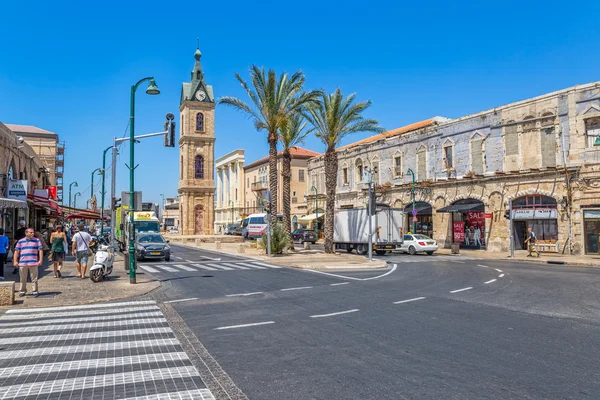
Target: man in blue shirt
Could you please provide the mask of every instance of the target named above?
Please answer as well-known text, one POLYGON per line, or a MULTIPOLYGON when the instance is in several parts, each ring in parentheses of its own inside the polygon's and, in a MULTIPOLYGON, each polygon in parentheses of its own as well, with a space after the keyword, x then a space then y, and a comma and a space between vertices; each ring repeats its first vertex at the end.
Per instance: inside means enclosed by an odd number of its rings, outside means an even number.
POLYGON ((4 229, 0 228, 0 281, 4 280, 4 263, 5 263, 8 252, 9 246, 9 242, 8 238, 5 234, 4 229))

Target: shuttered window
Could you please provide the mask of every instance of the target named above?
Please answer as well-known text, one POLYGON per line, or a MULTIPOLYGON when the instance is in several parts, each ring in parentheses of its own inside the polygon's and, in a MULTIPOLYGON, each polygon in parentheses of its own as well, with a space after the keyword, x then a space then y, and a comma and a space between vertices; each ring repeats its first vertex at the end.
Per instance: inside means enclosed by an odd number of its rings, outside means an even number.
POLYGON ((472 172, 479 175, 483 174, 483 139, 476 139, 471 142, 471 168, 472 172))
POLYGON ((518 140, 517 125, 511 125, 505 127, 505 134, 504 139, 506 156, 518 155, 518 140))
POLYGON ((426 150, 422 149, 424 150, 420 150, 417 154, 417 180, 420 181, 427 179, 426 162, 426 150))
POLYGON ((542 166, 547 167, 552 167, 556 166, 556 141, 555 132, 554 128, 541 129, 540 133, 542 156, 542 166))

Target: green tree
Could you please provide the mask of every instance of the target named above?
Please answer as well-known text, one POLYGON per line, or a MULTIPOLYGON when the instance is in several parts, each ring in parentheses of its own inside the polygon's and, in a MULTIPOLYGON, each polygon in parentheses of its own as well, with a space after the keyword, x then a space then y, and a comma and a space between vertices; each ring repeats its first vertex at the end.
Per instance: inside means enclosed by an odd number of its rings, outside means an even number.
POLYGON ((316 102, 321 92, 317 91, 303 92, 305 80, 304 74, 299 70, 289 77, 287 73, 282 73, 278 78, 274 70, 267 71, 254 65, 250 68, 251 88, 238 72, 235 76, 251 100, 250 105, 237 98, 227 96, 219 98, 219 104, 225 104, 243 112, 252 120, 257 131, 265 130, 267 134, 267 139, 269 146, 269 182, 271 219, 275 224, 277 212, 278 177, 277 168, 277 146, 280 129, 286 127, 290 118, 306 106, 316 102))
POLYGON ((291 181, 292 177, 291 168, 291 159, 292 161, 291 149, 299 144, 301 144, 310 132, 309 130, 305 130, 307 123, 304 118, 300 113, 296 113, 289 119, 288 124, 281 128, 279 135, 283 150, 282 176, 283 180, 282 200, 283 216, 283 225, 290 236, 290 249, 294 249, 291 233, 291 181))
POLYGON ((334 93, 330 94, 322 93, 320 102, 308 108, 305 117, 312 126, 317 136, 325 145, 326 149, 324 157, 326 192, 325 244, 325 252, 334 253, 333 243, 335 202, 338 168, 338 156, 336 150, 342 139, 353 133, 360 132, 368 132, 381 133, 385 131, 375 119, 364 119, 361 114, 371 105, 371 101, 360 102, 354 103, 356 95, 352 94, 345 98, 338 87, 334 93))

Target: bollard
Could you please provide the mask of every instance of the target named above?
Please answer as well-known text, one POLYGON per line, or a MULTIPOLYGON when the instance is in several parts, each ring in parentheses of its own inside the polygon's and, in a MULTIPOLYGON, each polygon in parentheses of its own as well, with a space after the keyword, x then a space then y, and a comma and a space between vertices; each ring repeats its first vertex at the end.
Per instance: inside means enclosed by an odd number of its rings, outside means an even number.
POLYGON ((244 244, 240 244, 238 248, 238 253, 245 253, 245 246, 244 244))
POLYGON ((221 241, 215 241, 216 249, 219 250, 221 249, 221 241))
POLYGON ((198 247, 201 247, 201 239, 196 239, 195 241, 195 245, 198 247))
POLYGON ((310 250, 311 248, 311 242, 304 242, 304 249, 306 250, 310 250))

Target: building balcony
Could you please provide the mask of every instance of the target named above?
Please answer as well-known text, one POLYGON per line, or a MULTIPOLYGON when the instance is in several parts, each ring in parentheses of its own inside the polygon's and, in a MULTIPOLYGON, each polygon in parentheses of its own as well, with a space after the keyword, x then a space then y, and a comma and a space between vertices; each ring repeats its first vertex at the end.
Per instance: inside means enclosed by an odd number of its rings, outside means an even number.
POLYGON ((268 182, 260 181, 259 182, 255 182, 251 184, 251 190, 254 191, 260 191, 268 189, 268 182))

